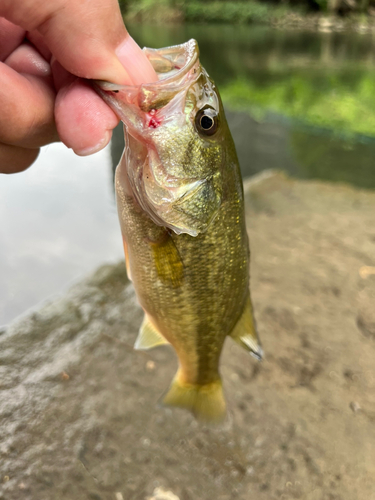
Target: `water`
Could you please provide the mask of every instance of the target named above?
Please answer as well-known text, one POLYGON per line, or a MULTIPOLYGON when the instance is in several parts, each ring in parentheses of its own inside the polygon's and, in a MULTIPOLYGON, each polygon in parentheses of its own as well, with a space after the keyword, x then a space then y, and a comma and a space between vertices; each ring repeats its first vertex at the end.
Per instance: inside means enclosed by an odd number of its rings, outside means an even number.
POLYGON ((59 292, 103 262, 119 260, 122 256, 122 245, 113 195, 112 174, 109 150, 103 151, 89 158, 79 158, 61 144, 53 144, 43 149, 35 165, 24 173, 1 177, 0 186, 0 324, 4 324, 52 294, 59 292))
MULTIPOLYGON (((141 45, 159 47, 183 42, 192 37, 199 41, 202 62, 220 87, 237 148, 243 173, 246 177, 267 168, 282 168, 294 176, 344 182, 368 189, 375 189, 375 99, 373 89, 375 78, 375 39, 372 35, 287 32, 255 27, 188 25, 169 27, 130 26, 130 32, 141 45)), ((123 258, 112 187, 113 167, 117 162, 122 149, 121 133, 118 129, 112 148, 88 158, 79 158, 60 144, 45 147, 36 163, 28 172, 7 177, 2 175, 0 182, 0 326, 52 294, 58 293, 100 264, 123 258)))
POLYGON ((172 28, 140 26, 131 27, 131 31, 141 45, 158 47, 182 42, 190 38, 196 38, 200 44, 201 61, 220 89, 226 108, 244 113, 237 116, 228 115, 244 176, 250 175, 266 168, 281 168, 298 177, 347 182, 362 188, 375 188, 375 170, 374 166, 375 146, 375 94, 373 90, 375 75, 375 38, 373 34, 343 33, 309 33, 298 31, 282 31, 263 27, 243 26, 196 26, 186 25, 172 28))

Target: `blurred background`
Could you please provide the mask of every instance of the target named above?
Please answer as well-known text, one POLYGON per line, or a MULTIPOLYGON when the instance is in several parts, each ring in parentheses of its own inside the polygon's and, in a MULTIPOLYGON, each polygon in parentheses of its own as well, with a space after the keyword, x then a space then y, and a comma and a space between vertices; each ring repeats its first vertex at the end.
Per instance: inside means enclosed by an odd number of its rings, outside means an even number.
MULTIPOLYGON (((145 0, 121 2, 128 30, 141 46, 160 47, 180 43, 194 37, 199 42, 202 63, 219 87, 237 148, 244 178, 266 169, 281 169, 296 177, 348 183, 366 189, 375 189, 374 155, 375 151, 375 95, 373 89, 375 77, 375 31, 374 4, 369 0, 306 0, 286 2, 243 2, 145 0)), ((2 178, 0 185, 0 326, 51 295, 60 292, 101 263, 117 261, 123 257, 112 186, 113 171, 123 148, 122 133, 119 127, 109 148, 89 158, 79 158, 59 143, 44 148, 36 164, 27 172, 2 178)))
POLYGON ((0 500, 250 500, 371 500, 375 498, 375 226, 375 33, 374 0, 312 0, 268 2, 140 0, 120 2, 129 32, 141 46, 161 47, 197 39, 202 63, 219 88, 245 180, 246 221, 251 251, 251 294, 265 357, 260 364, 228 339, 220 366, 229 415, 224 425, 214 428, 198 425, 186 411, 161 408, 156 404, 176 372, 177 362, 173 350, 165 346, 148 352, 134 352, 133 345, 143 316, 125 272, 122 244, 114 197, 113 175, 124 146, 121 127, 116 128, 110 145, 98 154, 80 159, 60 143, 44 147, 36 163, 24 173, 0 177, 0 500), (62 297, 43 308, 39 305, 55 296, 62 297), (65 293, 74 282, 77 286, 65 293))

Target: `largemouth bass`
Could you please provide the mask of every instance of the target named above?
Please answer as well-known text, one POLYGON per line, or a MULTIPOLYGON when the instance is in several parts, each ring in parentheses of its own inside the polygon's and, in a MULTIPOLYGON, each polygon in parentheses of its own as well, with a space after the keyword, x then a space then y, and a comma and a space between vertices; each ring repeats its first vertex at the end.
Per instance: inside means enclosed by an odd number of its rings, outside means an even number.
POLYGON ((118 115, 124 124, 126 146, 115 176, 117 204, 124 244, 127 269, 145 316, 134 348, 146 349, 169 342, 174 348, 179 360, 179 369, 163 401, 167 405, 189 409, 199 420, 219 421, 225 416, 225 403, 219 371, 219 361, 225 338, 229 336, 260 360, 262 353, 255 326, 249 289, 249 245, 245 226, 243 188, 237 156, 217 88, 200 63, 197 41, 191 40, 184 44, 158 50, 144 49, 159 78, 157 82, 134 87, 122 87, 102 82, 97 84, 99 93, 118 115))

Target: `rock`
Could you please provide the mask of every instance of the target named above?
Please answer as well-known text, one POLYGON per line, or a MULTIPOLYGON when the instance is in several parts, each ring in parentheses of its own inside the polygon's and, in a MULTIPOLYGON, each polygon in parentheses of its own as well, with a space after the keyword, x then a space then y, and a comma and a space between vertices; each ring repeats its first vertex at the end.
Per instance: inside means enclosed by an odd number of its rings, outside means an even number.
POLYGON ((169 490, 165 490, 162 488, 155 488, 154 493, 153 491, 153 496, 148 498, 147 500, 180 500, 179 498, 170 491, 169 490))
POLYGON ((375 315, 373 311, 368 311, 364 312, 360 312, 357 317, 357 324, 358 328, 365 337, 371 338, 375 340, 375 315))
POLYGON ((177 367, 176 358, 170 346, 137 353, 132 348, 143 316, 123 264, 104 266, 59 299, 9 325, 0 335, 0 497, 9 500, 68 500, 101 499, 204 500, 306 498, 344 498, 348 500, 363 500, 374 497, 375 430, 374 369, 375 348, 373 307, 375 295, 375 281, 372 276, 360 277, 358 270, 374 262, 373 220, 375 211, 375 194, 344 186, 293 180, 278 172, 267 172, 245 184, 246 212, 251 251, 251 285, 254 307, 266 359, 260 365, 228 339, 222 357, 222 374, 229 411, 227 421, 216 429, 199 425, 186 411, 160 408, 157 401, 169 386, 177 367))

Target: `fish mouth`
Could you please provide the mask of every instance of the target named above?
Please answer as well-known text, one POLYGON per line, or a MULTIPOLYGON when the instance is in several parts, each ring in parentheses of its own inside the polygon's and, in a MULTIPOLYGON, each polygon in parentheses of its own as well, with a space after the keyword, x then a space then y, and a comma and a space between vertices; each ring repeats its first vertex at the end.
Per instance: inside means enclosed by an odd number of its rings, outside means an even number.
POLYGON ((128 104, 136 104, 142 111, 147 112, 151 110, 156 110, 164 106, 179 92, 186 86, 191 85, 194 81, 198 79, 200 71, 199 52, 198 43, 193 38, 186 43, 160 49, 154 49, 145 47, 143 50, 153 67, 158 77, 158 81, 154 82, 131 86, 127 85, 119 85, 104 81, 98 80, 93 80, 93 85, 95 89, 105 101, 109 104, 126 124, 126 117, 122 108, 119 104, 121 100, 128 104))
MULTIPOLYGON (((156 72, 159 81, 130 86, 123 86, 101 81, 94 82, 94 88, 125 125, 125 139, 126 145, 124 158, 129 184, 134 198, 139 205, 157 225, 167 227, 177 234, 183 233, 195 236, 205 231, 220 207, 222 194, 218 177, 211 171, 203 173, 201 178, 192 178, 192 172, 187 173, 181 168, 177 176, 169 153, 162 158, 161 152, 166 147, 166 138, 185 127, 194 127, 191 120, 185 112, 186 98, 188 91, 198 84, 199 78, 209 78, 199 61, 199 51, 197 42, 193 38, 186 43, 161 49, 144 48, 143 50, 156 72), (172 168, 168 171, 170 164, 172 168)), ((197 101, 201 98, 195 88, 191 93, 197 101)))

